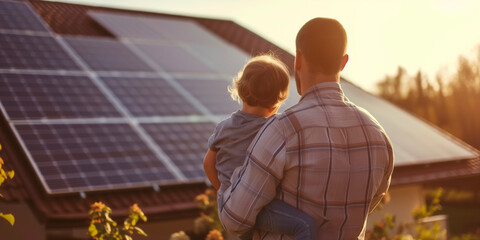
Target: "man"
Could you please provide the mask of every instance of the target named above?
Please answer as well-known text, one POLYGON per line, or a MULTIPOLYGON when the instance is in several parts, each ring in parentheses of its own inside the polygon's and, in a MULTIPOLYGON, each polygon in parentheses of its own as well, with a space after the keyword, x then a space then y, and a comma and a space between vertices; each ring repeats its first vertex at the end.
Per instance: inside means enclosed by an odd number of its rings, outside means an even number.
MULTIPOLYGON (((367 215, 373 210, 387 191, 393 169, 393 153, 390 141, 382 127, 367 111, 355 105, 344 96, 339 84, 340 74, 349 59, 346 53, 347 38, 344 28, 337 20, 323 18, 315 18, 306 23, 297 34, 296 43, 295 74, 298 92, 302 96, 299 103, 280 115, 268 121, 253 140, 247 152, 247 158, 234 183, 223 195, 223 207, 220 211, 221 220, 227 230, 238 235, 254 227, 257 214, 267 204, 275 198, 279 199, 309 214, 316 220, 317 238, 322 240, 341 239, 364 239, 367 215)), ((274 233, 256 231, 254 239, 292 239, 289 237, 274 233)))

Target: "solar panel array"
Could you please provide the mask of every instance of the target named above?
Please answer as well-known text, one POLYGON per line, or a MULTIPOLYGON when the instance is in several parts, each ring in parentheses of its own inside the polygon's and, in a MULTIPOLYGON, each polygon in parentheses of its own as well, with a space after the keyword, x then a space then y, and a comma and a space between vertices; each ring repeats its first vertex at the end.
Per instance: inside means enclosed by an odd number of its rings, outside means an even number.
POLYGON ((207 146, 207 141, 217 122, 238 109, 240 105, 231 99, 227 90, 233 76, 242 68, 249 56, 193 22, 184 20, 95 12, 88 13, 92 18, 115 35, 118 39, 81 36, 60 36, 53 33, 27 3, 0 0, 0 78, 0 109, 7 119, 47 192, 53 194, 128 188, 201 181, 205 181, 202 162, 207 146))
POLYGON ((70 191, 87 190, 95 190, 99 188, 114 188, 120 186, 135 186, 150 181, 155 182, 160 180, 169 181, 174 181, 175 177, 156 156, 142 140, 131 126, 127 124, 30 124, 16 126, 18 132, 36 163, 37 168, 51 190, 61 189, 70 191))

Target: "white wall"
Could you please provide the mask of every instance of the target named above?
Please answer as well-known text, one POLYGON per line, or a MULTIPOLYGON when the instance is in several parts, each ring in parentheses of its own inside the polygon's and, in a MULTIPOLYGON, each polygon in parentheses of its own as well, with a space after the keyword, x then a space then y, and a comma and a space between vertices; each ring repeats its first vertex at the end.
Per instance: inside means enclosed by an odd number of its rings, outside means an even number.
POLYGON ((367 224, 367 229, 371 229, 373 227, 374 223, 380 221, 384 217, 387 212, 395 216, 396 216, 396 224, 397 226, 402 223, 411 222, 413 221, 412 214, 413 209, 420 206, 425 203, 424 198, 422 193, 422 189, 421 185, 412 185, 393 187, 389 188, 390 198, 390 202, 384 205, 381 210, 376 210, 369 216, 367 224))
POLYGON ((0 219, 0 239, 11 240, 45 240, 46 238, 45 226, 39 223, 36 217, 30 209, 30 207, 25 203, 8 203, 0 202, 0 212, 5 213, 12 213, 15 218, 15 223, 13 227, 4 219, 0 219))

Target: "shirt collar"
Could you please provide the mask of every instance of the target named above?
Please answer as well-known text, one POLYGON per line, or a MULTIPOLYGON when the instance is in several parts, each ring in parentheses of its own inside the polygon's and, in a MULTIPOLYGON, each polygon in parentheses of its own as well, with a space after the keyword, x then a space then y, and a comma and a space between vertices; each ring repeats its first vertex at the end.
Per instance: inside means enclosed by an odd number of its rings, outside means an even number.
POLYGON ((342 100, 346 100, 342 89, 339 83, 337 82, 324 82, 315 85, 309 88, 302 96, 300 100, 301 102, 303 99, 316 98, 330 98, 342 100))

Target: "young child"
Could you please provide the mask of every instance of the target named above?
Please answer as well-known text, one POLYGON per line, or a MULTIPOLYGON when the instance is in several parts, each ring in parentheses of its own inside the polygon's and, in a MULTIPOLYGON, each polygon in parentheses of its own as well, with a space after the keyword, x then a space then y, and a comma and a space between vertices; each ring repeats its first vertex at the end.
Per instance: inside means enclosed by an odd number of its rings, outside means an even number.
MULTIPOLYGON (((217 190, 219 198, 218 204, 221 211, 223 202, 221 197, 223 193, 231 184, 231 179, 235 169, 239 168, 244 164, 247 149, 261 127, 267 122, 268 118, 275 114, 282 103, 288 96, 289 75, 287 67, 279 60, 269 55, 262 55, 253 58, 246 64, 243 70, 233 82, 234 87, 229 89, 233 98, 242 101, 242 109, 235 112, 227 119, 219 123, 208 142, 209 149, 204 159, 204 169, 209 180, 217 190)), ((257 216, 255 228, 262 229, 271 232, 293 235, 295 239, 316 239, 315 222, 310 216, 291 206, 279 200, 274 200, 263 208, 257 216)), ((241 239, 251 239, 253 235, 253 230, 240 236, 241 239)))

